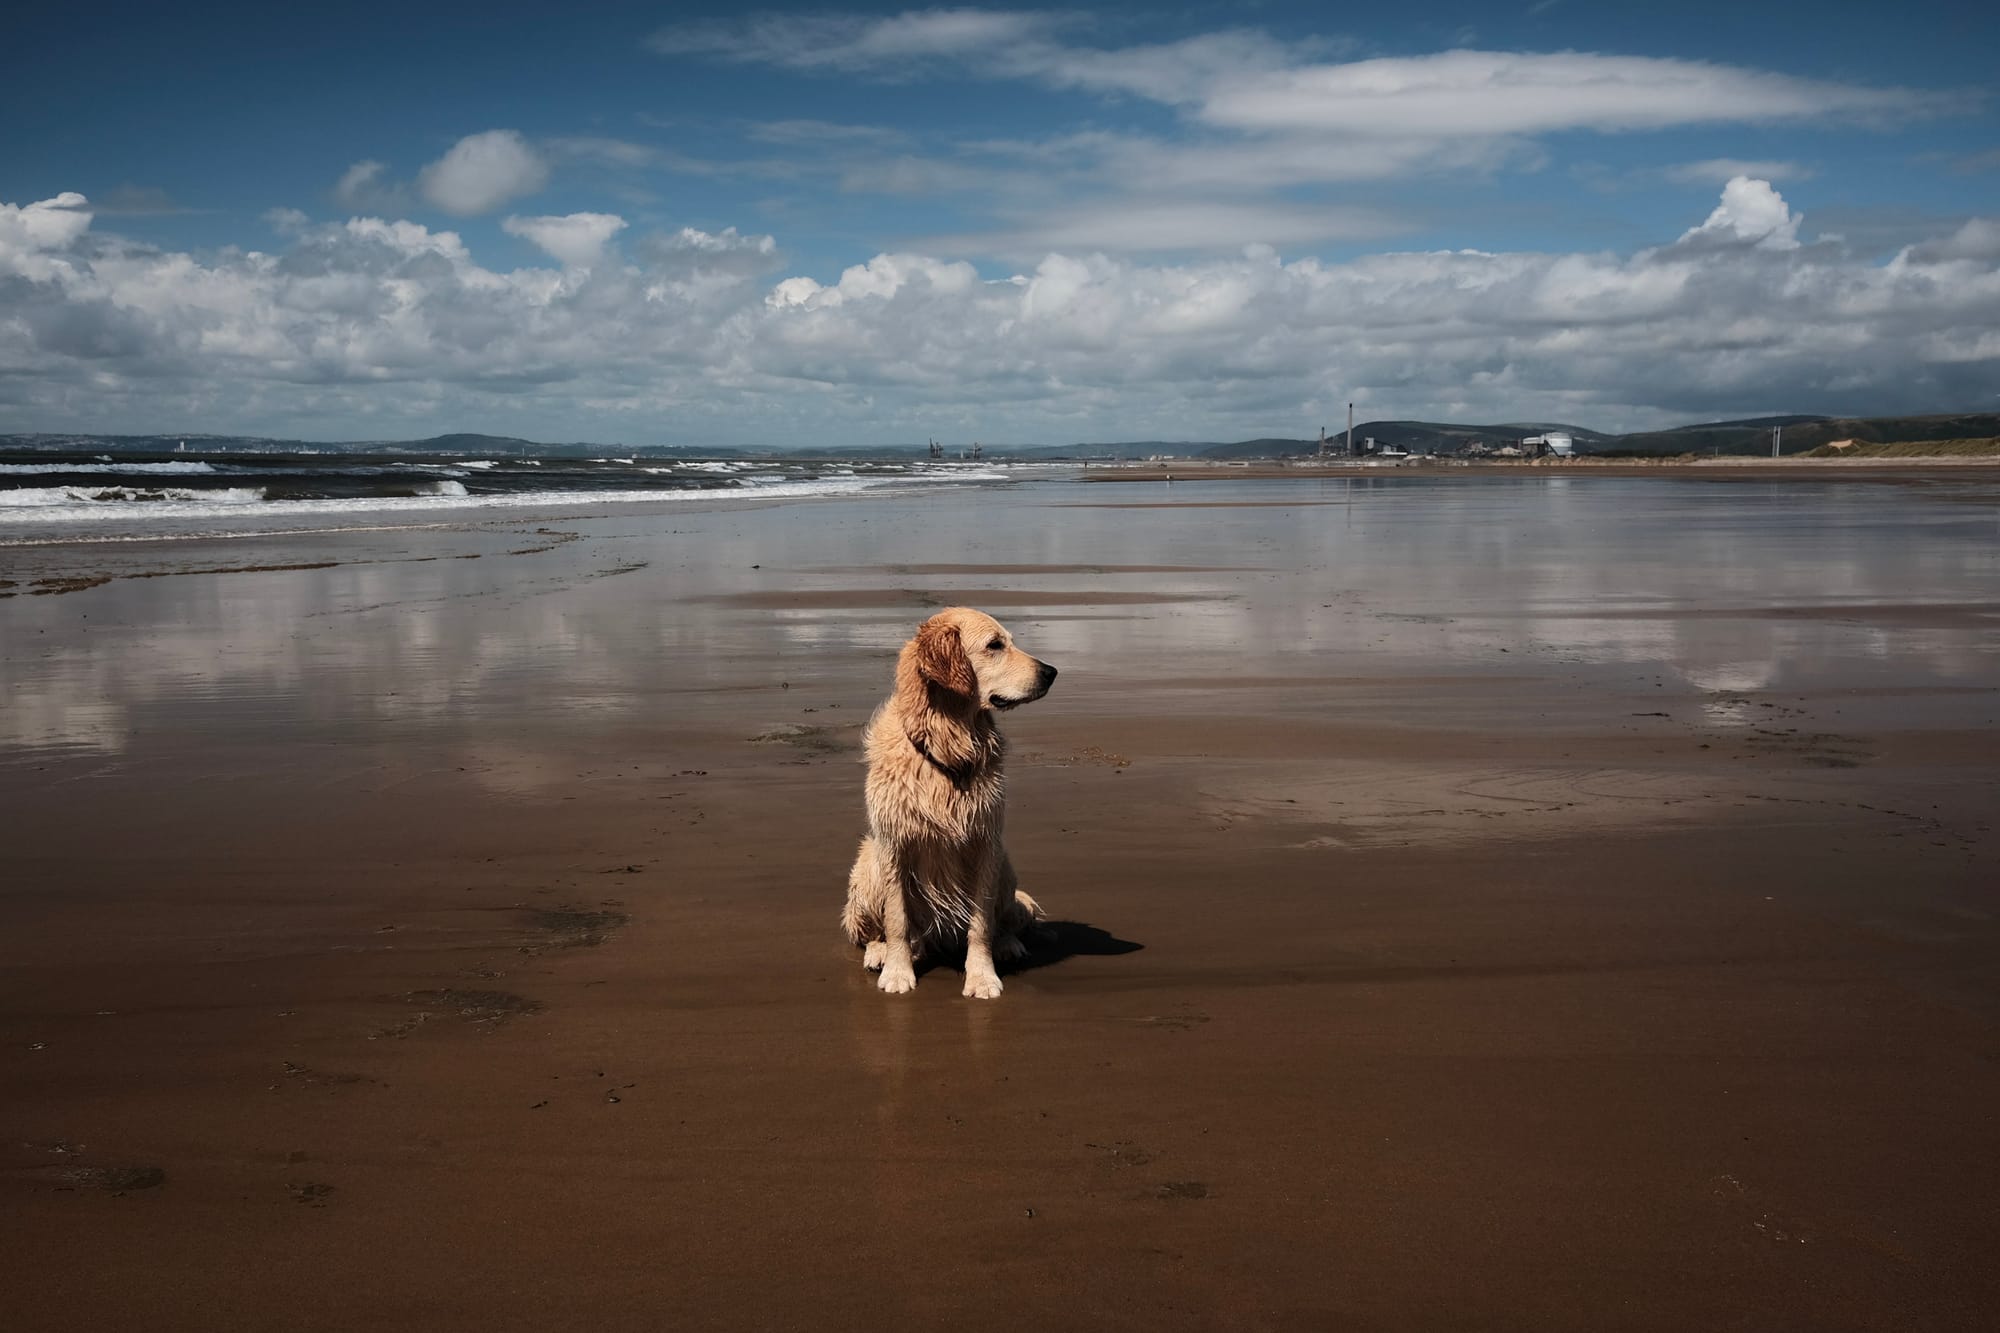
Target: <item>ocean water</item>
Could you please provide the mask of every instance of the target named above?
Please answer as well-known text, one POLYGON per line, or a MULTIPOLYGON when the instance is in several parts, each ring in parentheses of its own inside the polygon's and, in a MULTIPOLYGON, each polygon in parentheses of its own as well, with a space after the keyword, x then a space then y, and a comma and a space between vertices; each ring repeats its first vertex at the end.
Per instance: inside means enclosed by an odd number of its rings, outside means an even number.
POLYGON ((433 456, 187 454, 144 456, 43 452, 0 454, 0 546, 87 540, 141 540, 235 535, 387 521, 437 521, 489 510, 737 497, 776 499, 839 495, 885 488, 1004 482, 1014 474, 992 464, 920 461, 890 463, 813 460, 687 460, 638 457, 485 459, 433 456))

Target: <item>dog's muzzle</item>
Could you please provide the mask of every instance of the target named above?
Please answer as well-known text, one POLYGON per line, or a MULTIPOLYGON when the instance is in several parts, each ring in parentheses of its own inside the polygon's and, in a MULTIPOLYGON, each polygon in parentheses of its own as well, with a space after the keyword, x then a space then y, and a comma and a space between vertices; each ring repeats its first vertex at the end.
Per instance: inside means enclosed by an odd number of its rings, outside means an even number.
POLYGON ((1058 674, 1057 669, 1048 663, 1036 661, 1036 682, 1032 691, 1024 695, 1012 697, 993 695, 990 701, 993 707, 1003 710, 1012 708, 1041 698, 1047 693, 1058 674))

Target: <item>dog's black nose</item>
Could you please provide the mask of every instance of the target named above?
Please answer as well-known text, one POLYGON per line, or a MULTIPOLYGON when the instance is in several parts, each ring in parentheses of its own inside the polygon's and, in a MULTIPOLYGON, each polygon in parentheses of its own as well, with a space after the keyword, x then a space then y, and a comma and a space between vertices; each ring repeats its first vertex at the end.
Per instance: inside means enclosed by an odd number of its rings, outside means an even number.
POLYGON ((1046 690, 1058 675, 1057 669, 1052 665, 1042 661, 1038 666, 1038 681, 1041 689, 1046 690))

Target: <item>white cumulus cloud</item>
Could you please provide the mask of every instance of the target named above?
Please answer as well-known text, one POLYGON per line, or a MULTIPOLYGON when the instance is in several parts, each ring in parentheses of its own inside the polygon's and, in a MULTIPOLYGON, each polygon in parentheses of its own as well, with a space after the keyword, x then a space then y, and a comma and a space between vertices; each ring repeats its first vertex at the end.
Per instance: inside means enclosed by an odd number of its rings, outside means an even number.
MULTIPOLYGON (((513 129, 496 129, 463 137, 439 159, 420 170, 417 185, 424 198, 443 211, 462 217, 487 213, 515 199, 539 192, 548 180, 548 167, 541 154, 513 129)), ((348 174, 369 164, 361 163, 348 174)))
MULTIPOLYGON (((72 271, 72 262, 61 254, 87 233, 93 220, 86 197, 79 192, 63 192, 54 197, 17 206, 0 201, 0 278, 10 274, 37 281, 58 281, 72 271)), ((4 374, 6 363, 0 359, 0 374, 4 374)), ((0 316, 0 328, 5 326, 5 318, 0 316)))
MULTIPOLYGON (((2000 356, 2000 218, 1974 218, 1879 263, 1825 239, 1801 243, 1801 220, 1765 180, 1733 179, 1706 221, 1632 253, 1379 252, 1336 263, 1257 244, 1205 259, 1152 262, 1060 245, 1009 272, 914 252, 883 253, 834 273, 787 270, 772 237, 689 228, 639 235, 621 245, 622 262, 495 268, 454 232, 381 217, 320 224, 285 214, 274 252, 229 247, 201 254, 161 250, 94 230, 81 195, 0 207, 0 401, 14 429, 150 429, 188 421, 216 430, 375 438, 481 423, 529 436, 735 443, 787 438, 853 443, 943 434, 1026 441, 1308 435, 1353 399, 1366 414, 1465 420, 1565 420, 1610 429, 1767 412, 1906 412, 1992 405, 2000 356)), ((597 222, 580 239, 623 232, 597 222)))
POLYGON ((18 206, 0 202, 0 244, 22 251, 60 249, 72 243, 90 228, 92 217, 85 195, 75 192, 64 192, 54 197, 18 206))
POLYGON ((1704 222, 1683 234, 1682 242, 1709 240, 1749 244, 1766 249, 1794 249, 1798 247, 1797 231, 1801 219, 1792 214, 1782 197, 1768 181, 1739 176, 1725 184, 1720 202, 1704 222))
POLYGON ((1974 217, 1949 236, 1918 244, 1905 250, 1900 257, 1902 263, 1939 264, 1962 260, 1976 263, 2000 261, 2000 220, 1974 217))
POLYGON ((613 214, 579 212, 567 215, 531 217, 509 216, 500 223, 504 231, 527 240, 566 266, 587 267, 600 259, 608 242, 628 225, 623 218, 613 214))
POLYGON ((769 235, 741 234, 732 226, 718 233, 709 233, 693 227, 684 227, 659 239, 661 250, 686 252, 709 256, 748 254, 768 256, 776 252, 776 239, 769 235))

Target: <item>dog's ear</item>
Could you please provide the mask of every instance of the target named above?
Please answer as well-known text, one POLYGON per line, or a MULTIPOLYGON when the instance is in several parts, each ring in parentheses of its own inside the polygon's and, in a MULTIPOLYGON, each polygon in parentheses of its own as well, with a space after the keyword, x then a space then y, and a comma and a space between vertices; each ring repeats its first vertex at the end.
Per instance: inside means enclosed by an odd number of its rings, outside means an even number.
POLYGON ((917 669, 924 679, 969 699, 976 699, 978 692, 977 679, 955 625, 934 616, 920 627, 914 641, 917 669))

